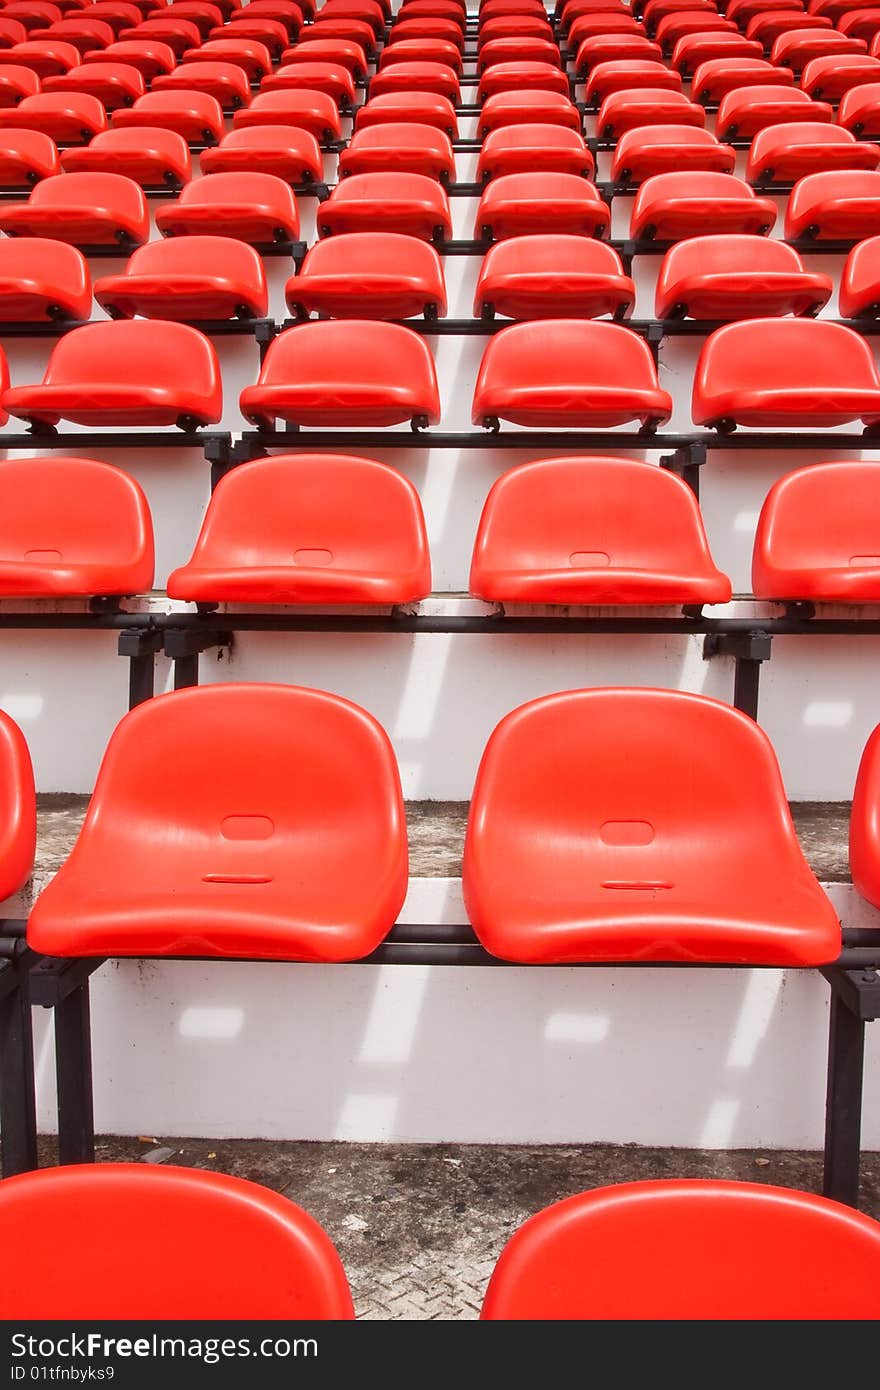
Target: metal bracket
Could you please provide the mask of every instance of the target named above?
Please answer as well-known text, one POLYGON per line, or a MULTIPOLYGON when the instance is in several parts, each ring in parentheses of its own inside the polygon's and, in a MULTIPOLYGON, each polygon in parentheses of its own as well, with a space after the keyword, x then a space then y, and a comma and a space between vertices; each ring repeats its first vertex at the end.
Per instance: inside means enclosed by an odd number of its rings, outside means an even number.
POLYGON ((165 628, 162 635, 164 654, 174 661, 174 690, 197 686, 199 682, 199 655, 210 648, 231 647, 233 640, 233 633, 210 627, 201 628, 184 627, 180 628, 165 628))
POLYGON ((758 629, 740 633, 709 633, 703 640, 703 660, 709 660, 717 656, 733 656, 735 660, 735 671, 733 705, 757 721, 760 671, 761 664, 770 659, 772 638, 768 632, 758 629))
POLYGON ((699 501, 700 493, 700 469, 706 463, 707 453, 706 444, 700 440, 677 448, 673 453, 661 456, 659 462, 660 466, 676 474, 690 487, 699 501))
POLYGON ((119 655, 128 657, 130 662, 129 687, 129 710, 140 704, 154 695, 155 656, 162 649, 162 631, 151 628, 126 628, 120 632, 118 642, 119 655))

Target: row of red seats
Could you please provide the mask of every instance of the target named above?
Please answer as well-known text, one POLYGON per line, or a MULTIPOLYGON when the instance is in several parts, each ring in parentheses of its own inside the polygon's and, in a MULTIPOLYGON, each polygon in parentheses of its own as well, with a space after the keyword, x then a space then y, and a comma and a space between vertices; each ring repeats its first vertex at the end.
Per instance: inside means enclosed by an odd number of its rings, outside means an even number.
MULTIPOLYGON (((167 577, 169 597, 205 604, 402 604, 426 598, 431 593, 431 562, 419 495, 404 476, 382 463, 354 456, 304 453, 259 459, 236 467, 214 489, 191 559, 167 577)), ((473 547, 468 591, 476 597, 503 603, 596 604, 714 604, 731 600, 731 582, 713 563, 696 497, 678 477, 642 460, 574 456, 533 461, 509 470, 495 483, 486 499, 473 547)), ((135 480, 113 465, 79 457, 35 457, 0 462, 0 597, 36 598, 140 594, 152 590, 154 578, 153 528, 147 500, 135 480)), ((753 548, 752 591, 757 599, 850 602, 880 602, 880 575, 876 539, 880 522, 880 462, 816 463, 786 474, 773 485, 761 508, 753 548)))
MULTIPOLYGON (((592 1188, 537 1211, 508 1237, 492 1266, 480 1307, 481 1320, 874 1320, 880 1312, 880 1225, 872 1217, 810 1192, 751 1182, 672 1178, 592 1188)), ((344 1263, 324 1227, 292 1200, 252 1181, 204 1170, 115 1163, 41 1170, 9 1178, 0 1186, 0 1240, 17 1273, 4 1294, 4 1314, 11 1319, 153 1319, 332 1321, 356 1317, 344 1263)))
MULTIPOLYGON (((192 326, 169 322, 134 320, 92 323, 72 329, 54 344, 42 382, 9 387, 5 357, 0 363, 5 380, 0 396, 0 412, 47 428, 66 420, 89 427, 178 425, 187 430, 221 421, 223 405, 219 363, 210 339, 192 326)), ((818 319, 749 319, 713 330, 701 347, 692 390, 692 423, 729 432, 739 425, 767 428, 830 428, 860 420, 869 428, 880 422, 880 373, 867 341, 849 327, 818 319)), ((511 324, 487 340, 472 399, 472 423, 495 429, 501 420, 529 427, 608 429, 636 421, 648 435, 672 416, 672 398, 659 384, 656 362, 646 341, 631 329, 608 322, 556 319, 511 324)), ((277 418, 302 426, 385 427, 410 421, 416 427, 440 423, 441 406, 434 360, 423 336, 400 324, 352 319, 306 322, 283 331, 270 344, 257 381, 240 392, 240 411, 261 430, 274 430, 277 418)))

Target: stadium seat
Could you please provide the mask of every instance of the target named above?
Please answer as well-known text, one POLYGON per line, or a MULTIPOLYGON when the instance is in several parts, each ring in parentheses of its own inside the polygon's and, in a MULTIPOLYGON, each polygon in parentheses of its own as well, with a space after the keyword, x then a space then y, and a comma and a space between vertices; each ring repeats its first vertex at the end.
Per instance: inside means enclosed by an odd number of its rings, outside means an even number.
MULTIPOLYGON (((356 4, 346 3, 342 0, 329 0, 318 11, 323 22, 330 19, 353 18, 369 23, 378 37, 386 26, 388 17, 383 6, 358 3, 356 4)), ((304 15, 307 7, 303 7, 304 15)), ((456 7, 456 13, 460 12, 456 7)))
POLYGON ((775 84, 756 85, 726 93, 720 100, 716 120, 716 132, 720 139, 750 139, 763 129, 774 124, 801 121, 831 123, 835 115, 830 104, 811 100, 804 91, 775 84))
POLYGON ((396 232, 430 241, 448 239, 452 234, 452 220, 447 193, 437 181, 420 174, 400 173, 371 173, 352 175, 336 184, 329 198, 319 204, 316 216, 319 236, 363 230, 396 232))
MULTIPOLYGON (((464 40, 462 28, 456 21, 439 17, 422 16, 396 21, 391 29, 387 45, 388 50, 397 47, 400 43, 423 40, 429 41, 438 40, 454 45, 461 54, 464 47, 464 40)), ((532 32, 545 32, 539 28, 532 32)), ((551 32, 547 25, 547 32, 551 32)))
MULTIPOLYGON (((655 34, 660 24, 666 17, 684 12, 695 17, 699 12, 710 19, 717 14, 717 6, 714 0, 648 0, 641 8, 642 17, 646 30, 650 34, 655 34)), ((624 13, 630 13, 625 8, 624 13)))
POLYGON ((433 319, 445 316, 447 307, 443 266, 436 249, 416 237, 386 232, 360 232, 333 236, 317 242, 308 251, 299 272, 286 282, 286 305, 295 316, 304 318, 313 312, 333 318, 404 319, 421 315, 433 319))
POLYGON ((155 1167, 133 1162, 47 1168, 10 1177, 0 1189, 0 1238, 21 1272, 8 1307, 20 1318, 143 1318, 349 1320, 355 1318, 351 1295, 340 1257, 327 1234, 309 1214, 286 1197, 250 1181, 197 1168, 155 1167), (81 1259, 75 1258, 84 1225, 92 1232, 81 1259))
POLYGON ((854 887, 861 896, 875 907, 880 907, 880 781, 880 724, 877 724, 868 738, 861 755, 857 772, 850 815, 849 840, 849 864, 854 887))
POLYGON ((784 232, 788 239, 806 238, 812 240, 856 241, 870 236, 880 224, 880 173, 875 165, 873 170, 853 169, 808 174, 797 182, 789 198, 785 216, 784 232))
POLYGON ((388 67, 377 73, 370 79, 370 93, 372 98, 394 92, 427 92, 444 96, 457 103, 460 98, 458 77, 455 70, 442 63, 424 61, 409 61, 388 67))
POLYGON ((845 93, 839 104, 837 115, 837 121, 840 126, 850 131, 857 137, 871 138, 880 135, 880 82, 864 84, 845 93))
POLYGON ((749 716, 718 700, 677 690, 614 687, 567 691, 530 701, 504 717, 491 735, 482 756, 471 799, 462 868, 463 895, 470 922, 486 950, 502 959, 534 964, 623 961, 815 966, 837 959, 842 933, 835 910, 806 861, 796 834, 776 756, 769 738, 749 716))
MULTIPOLYGON (((219 26, 210 30, 208 35, 209 41, 234 37, 263 44, 269 54, 271 64, 277 63, 290 40, 290 36, 284 24, 270 18, 248 15, 251 7, 249 4, 244 11, 236 12, 243 16, 240 23, 219 26)), ((369 39, 371 53, 374 42, 372 32, 368 26, 358 26, 358 30, 365 28, 369 39)))
POLYGON ((81 55, 87 52, 106 48, 116 37, 113 28, 104 21, 94 20, 87 16, 68 16, 45 27, 29 31, 33 41, 60 41, 71 44, 81 55))
POLYGON ((706 105, 717 103, 730 91, 738 91, 746 87, 771 84, 793 88, 794 76, 790 70, 777 68, 766 60, 745 58, 741 59, 713 59, 700 64, 693 73, 691 84, 691 96, 693 100, 706 105))
POLYGON ((597 107, 612 93, 626 93, 635 97, 643 90, 649 93, 670 92, 682 94, 682 76, 659 60, 623 60, 597 64, 591 71, 584 86, 584 99, 588 107, 597 107))
POLYGON ((113 128, 159 128, 176 132, 191 145, 203 144, 212 145, 218 142, 224 131, 223 110, 216 98, 205 92, 187 90, 172 92, 151 91, 137 100, 131 108, 120 108, 112 113, 111 122, 113 128))
POLYGON ((346 148, 341 151, 337 162, 340 177, 373 172, 403 172, 414 173, 437 179, 446 184, 455 182, 456 170, 452 144, 448 136, 434 127, 414 122, 391 122, 361 128, 353 134, 346 148))
POLYGON ((614 13, 604 12, 582 15, 575 18, 568 29, 566 46, 570 52, 576 52, 579 45, 586 39, 605 34, 628 34, 645 35, 647 31, 630 12, 622 10, 614 13))
POLYGON ((832 30, 831 20, 819 16, 789 11, 780 11, 770 8, 763 12, 753 15, 746 26, 745 33, 748 38, 757 40, 770 52, 775 41, 780 35, 809 28, 812 32, 832 30))
POLYGON ((762 14, 770 10, 781 13, 786 12, 795 16, 803 13, 805 9, 804 0, 772 0, 772 4, 765 0, 730 0, 725 9, 725 14, 742 28, 746 28, 751 19, 756 15, 762 14))
POLYGON ((118 34, 122 28, 131 26, 140 22, 142 15, 138 6, 125 0, 94 0, 87 6, 89 16, 94 19, 99 19, 109 24, 114 33, 118 34))
POLYGON ((495 129, 524 123, 531 124, 537 123, 567 127, 580 132, 582 128, 582 119, 578 107, 567 97, 558 92, 526 91, 521 93, 515 92, 505 92, 486 98, 478 118, 478 134, 481 139, 495 129))
MULTIPOLYGON (((8 713, 0 709, 0 785, 3 795, 3 815, 0 824, 0 902, 11 897, 24 887, 33 872, 36 848, 36 803, 33 768, 27 742, 21 729, 8 713)), ((6 521, 0 518, 0 531, 6 521)), ((7 1178, 0 1185, 5 1191, 7 1178)))
POLYGON ((475 292, 473 310, 475 317, 489 320, 497 314, 514 319, 573 318, 599 318, 607 314, 621 320, 631 315, 635 301, 635 284, 625 273, 618 253, 610 246, 583 236, 554 233, 514 237, 491 246, 483 259, 475 292))
POLYGON ((596 121, 597 133, 601 139, 617 140, 628 131, 641 127, 656 128, 660 126, 675 124, 685 127, 700 128, 705 127, 705 112, 703 107, 687 98, 683 93, 659 88, 645 88, 610 92, 602 100, 596 121))
POLYGON ((347 69, 355 82, 363 82, 367 72, 367 60, 365 52, 361 45, 351 40, 330 36, 326 37, 301 38, 291 47, 284 49, 281 59, 282 65, 295 65, 299 63, 325 62, 340 65, 347 69))
POLYGON ((472 424, 497 429, 500 419, 528 427, 610 428, 638 420, 642 434, 651 434, 671 416, 672 402, 668 393, 659 386, 655 362, 647 343, 631 330, 612 323, 562 319, 511 324, 489 339, 483 354, 472 402, 472 424))
POLYGON ((639 240, 673 241, 700 235, 727 233, 745 233, 767 235, 776 221, 776 206, 771 199, 758 197, 747 183, 733 175, 699 171, 652 175, 642 183, 633 201, 630 222, 630 237, 639 240))
POLYGON ((502 475, 491 488, 482 512, 471 561, 469 589, 478 598, 501 603, 615 605, 672 605, 728 602, 731 597, 731 582, 713 563, 695 494, 680 478, 654 464, 624 458, 570 457, 544 459, 517 466, 502 475))
POLYGON ((35 131, 50 136, 56 143, 87 144, 93 136, 108 127, 104 106, 92 95, 76 93, 40 93, 22 99, 17 106, 0 110, 0 132, 11 129, 35 131))
POLYGON ((736 161, 736 154, 729 146, 721 144, 713 134, 706 129, 674 125, 636 126, 622 134, 616 144, 611 161, 611 179, 618 184, 626 185, 639 184, 652 175, 677 171, 703 171, 727 174, 733 174, 736 161))
POLYGON ((136 129, 111 129, 97 134, 88 145, 62 151, 60 157, 61 166, 65 173, 79 172, 116 173, 133 180, 144 188, 180 187, 192 178, 192 167, 188 146, 182 136, 173 131, 156 128, 143 127, 136 129))
POLYGON ((414 92, 410 93, 391 93, 378 97, 372 97, 357 109, 354 120, 355 134, 371 126, 395 122, 427 125, 444 133, 451 139, 457 138, 458 128, 455 107, 449 98, 430 93, 414 92))
POLYGON ((233 11, 229 17, 228 22, 237 26, 241 23, 249 23, 249 17, 267 18, 284 25, 290 36, 294 37, 302 26, 307 10, 310 18, 314 18, 314 6, 295 3, 290 0, 251 0, 248 5, 233 11))
POLYGON ((880 58, 856 54, 838 54, 811 59, 804 67, 799 84, 812 98, 837 103, 848 90, 866 83, 880 81, 880 58))
POLYGON ((593 1188, 544 1208, 518 1228, 503 1247, 489 1280, 480 1315, 483 1320, 672 1321, 785 1321, 876 1320, 880 1225, 866 1214, 825 1197, 787 1187, 712 1179, 660 1179, 593 1188))
POLYGON ((27 67, 42 79, 49 76, 63 73, 80 64, 81 56, 78 50, 73 45, 60 41, 27 41, 0 50, 0 66, 27 67))
POLYGON ((252 245, 227 235, 189 235, 145 245, 131 255, 123 273, 101 277, 94 284, 95 301, 114 318, 142 317, 148 319, 222 321, 234 318, 248 319, 265 317, 268 312, 268 290, 262 259, 252 245))
POLYGON ((843 34, 864 39, 870 45, 872 41, 880 30, 880 10, 876 7, 868 7, 851 11, 841 16, 835 27, 843 34))
POLYGON ((418 494, 409 480, 390 466, 361 457, 304 453, 259 459, 233 468, 214 489, 191 560, 168 576, 168 596, 198 603, 235 602, 281 604, 400 604, 422 599, 431 592, 431 574, 427 535, 418 494))
POLYGON ((28 32, 38 28, 45 27, 51 23, 56 22, 62 18, 62 11, 60 7, 37 0, 14 0, 11 4, 4 6, 4 14, 22 23, 28 32))
POLYGON ((19 43, 27 41, 27 31, 24 25, 17 20, 0 17, 0 49, 10 48, 19 43))
POLYGON ((233 116, 233 128, 237 130, 255 127, 285 125, 307 131, 320 141, 335 141, 341 137, 340 115, 336 101, 325 92, 314 90, 289 90, 261 92, 254 96, 249 107, 237 110, 233 116))
POLYGON ((408 885, 406 825, 397 764, 387 734, 366 710, 322 691, 266 682, 194 687, 149 699, 122 718, 107 746, 84 823, 69 857, 37 899, 28 921, 28 941, 37 952, 57 956, 206 956, 277 960, 346 961, 367 955, 378 946, 395 921, 408 885), (150 875, 136 872, 149 854, 150 875))
POLYGON ((0 108, 15 106, 23 97, 35 95, 41 90, 41 79, 32 68, 16 65, 0 65, 0 108))
POLYGON ((763 44, 736 33, 709 31, 683 35, 676 43, 670 59, 673 68, 686 77, 691 76, 702 63, 718 59, 723 60, 760 59, 763 55, 763 44))
MULTIPOLYGON (((395 43, 384 46, 379 59, 379 70, 385 69, 397 63, 423 59, 434 62, 439 62, 453 69, 460 79, 463 66, 460 45, 446 39, 422 37, 415 39, 400 39, 395 43)), ((553 49, 555 45, 547 45, 553 49)))
POLYGON ((330 97, 340 111, 348 111, 353 107, 355 100, 355 85, 350 73, 343 65, 326 62, 313 61, 283 65, 262 80, 260 91, 264 94, 279 92, 306 91, 323 93, 330 97))
POLYGON ((876 318, 880 313, 880 236, 872 236, 858 243, 848 254, 841 274, 838 295, 839 310, 843 318, 876 318))
POLYGON ((92 292, 87 262, 78 249, 48 238, 8 237, 0 240, 0 323, 84 321, 90 319, 92 292))
POLYGON ((108 112, 122 106, 130 106, 146 89, 143 77, 138 69, 124 63, 109 62, 82 64, 65 73, 44 78, 42 85, 44 92, 76 92, 87 93, 97 98, 108 112))
POLYGON ((821 320, 778 319, 749 320, 720 327, 707 338, 699 354, 692 394, 692 422, 728 432, 739 424, 758 427, 829 428, 862 419, 867 426, 880 421, 880 378, 869 344, 850 328, 821 320))
POLYGON ((222 389, 216 353, 207 337, 188 325, 135 320, 130 322, 96 322, 72 330, 54 343, 42 382, 3 390, 0 403, 9 414, 40 427, 55 427, 61 419, 89 427, 177 425, 186 430, 220 421, 222 410, 222 389))
POLYGON ((561 173, 591 178, 595 171, 594 159, 580 132, 566 127, 524 123, 518 125, 502 126, 488 133, 480 150, 477 171, 478 181, 485 182, 492 178, 509 174, 526 172, 561 173))
POLYGON ((424 339, 408 327, 379 321, 346 319, 308 322, 289 328, 272 340, 261 368, 259 382, 241 391, 240 404, 243 415, 260 429, 272 431, 278 418, 300 425, 383 427, 409 422, 421 426, 440 422, 439 392, 433 357, 424 339))
POLYGON ((41 132, 26 130, 0 130, 0 188, 30 188, 40 180, 60 173, 59 155, 55 143, 51 137, 41 132))
MULTIPOLYGON (((553 35, 553 30, 547 19, 536 14, 532 15, 527 14, 513 15, 509 14, 490 19, 480 24, 478 35, 478 53, 488 43, 501 39, 514 38, 549 40, 553 35)), ((410 27, 413 23, 428 24, 427 20, 410 20, 397 24, 391 29, 392 43, 396 34, 406 28, 408 36, 418 36, 410 27)))
POLYGON ((150 233, 149 213, 143 189, 131 179, 116 173, 65 173, 41 181, 33 188, 27 201, 19 203, 0 203, 0 229, 8 236, 45 237, 82 247, 103 246, 134 247, 148 241, 150 233))
POLYGON ((801 74, 807 63, 813 58, 825 55, 854 54, 866 54, 868 44, 862 39, 846 36, 831 28, 804 28, 782 33, 774 40, 770 52, 770 59, 775 64, 789 67, 797 74, 801 74))
POLYGON ((173 7, 168 7, 164 14, 157 12, 151 17, 129 28, 122 29, 119 34, 120 41, 158 41, 171 48, 179 59, 188 48, 198 47, 201 41, 201 36, 197 25, 185 19, 176 19, 173 14, 173 7))
POLYGON ((256 81, 272 70, 272 60, 268 48, 258 41, 241 38, 230 37, 228 38, 209 40, 196 49, 189 49, 182 57, 182 66, 191 68, 202 63, 215 61, 232 64, 240 67, 250 81, 256 81))
POLYGON ((155 76, 172 71, 176 63, 175 51, 167 45, 157 40, 131 40, 116 42, 105 49, 91 54, 84 55, 83 62, 86 67, 94 63, 119 62, 135 68, 140 72, 148 84, 155 76))
POLYGON ((806 271, 797 251, 778 240, 756 235, 711 235, 690 238, 673 245, 664 257, 656 284, 655 314, 658 319, 732 320, 787 315, 814 317, 832 296, 834 282, 828 274, 806 271))
MULTIPOLYGON (((559 49, 549 36, 535 36, 501 37, 482 42, 478 47, 477 70, 480 74, 494 64, 508 62, 545 63, 562 68, 559 49)), ((390 48, 385 53, 393 53, 394 49, 390 48)), ((422 41, 415 41, 417 45, 422 41)))
POLYGON ((257 126, 235 129, 223 136, 218 146, 203 152, 200 157, 201 174, 258 172, 275 175, 295 187, 320 183, 323 178, 323 160, 317 140, 310 132, 290 126, 257 126))
POLYGON ((167 93, 202 93, 214 97, 224 111, 235 111, 248 105, 250 101, 250 85, 246 75, 237 64, 226 62, 202 62, 190 64, 182 64, 170 73, 160 74, 153 79, 151 91, 167 93))
POLYGON ((118 467, 86 458, 48 456, 8 459, 0 463, 0 598, 45 598, 140 594, 151 590, 154 578, 153 528, 147 500, 137 481, 118 467))
POLYGON ((296 241, 299 236, 299 216, 295 196, 289 184, 272 174, 235 172, 204 175, 186 185, 176 199, 157 208, 155 215, 156 226, 163 236, 180 236, 203 234, 236 238, 255 246, 267 247, 296 241))
POLYGON ((653 29, 653 35, 665 53, 671 57, 680 38, 694 34, 706 36, 719 33, 731 33, 737 37, 741 37, 734 22, 712 11, 702 10, 693 10, 688 7, 671 12, 658 19, 653 29))
POLYGON ((175 17, 187 19, 194 23, 199 30, 202 41, 207 41, 212 27, 223 24, 223 12, 218 6, 201 0, 172 0, 172 12, 175 17))
POLYGON ((577 45, 574 68, 575 73, 582 78, 592 72, 596 66, 608 62, 649 61, 662 62, 662 51, 660 45, 646 37, 643 32, 624 32, 622 33, 600 34, 585 38, 577 45))
POLYGON ((841 170, 876 170, 880 164, 880 148, 871 143, 857 141, 852 133, 836 125, 808 122, 794 122, 769 126, 757 133, 752 142, 746 166, 746 178, 750 183, 777 182, 793 182, 817 172, 841 170))
POLYGON ((474 234, 476 239, 501 241, 505 238, 544 232, 601 237, 609 231, 612 211, 591 182, 573 173, 507 173, 492 180, 483 190, 475 213, 474 234))
POLYGON ((793 600, 852 603, 880 603, 880 548, 877 544, 880 490, 880 465, 875 461, 841 461, 810 465, 789 473, 775 483, 764 501, 756 529, 752 562, 752 591, 756 597, 781 601, 793 600))

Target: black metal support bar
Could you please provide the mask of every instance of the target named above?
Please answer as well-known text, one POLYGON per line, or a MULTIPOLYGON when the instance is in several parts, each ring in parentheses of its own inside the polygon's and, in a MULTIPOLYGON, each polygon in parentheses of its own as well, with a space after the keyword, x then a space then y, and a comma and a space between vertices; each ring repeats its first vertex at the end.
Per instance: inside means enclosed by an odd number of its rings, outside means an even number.
POLYGON ((865 1022, 880 1017, 880 976, 872 969, 847 970, 834 965, 821 970, 831 987, 826 1105, 825 1146, 823 1191, 826 1196, 854 1207, 858 1206, 865 1032, 865 1022))
POLYGON ((733 656, 735 660, 735 671, 733 705, 757 721, 758 714, 759 686, 761 664, 771 658, 771 636, 765 631, 757 629, 736 634, 710 634, 704 639, 703 656, 706 661, 718 656, 733 656))
POLYGON ((89 984, 87 977, 80 985, 56 1004, 54 1014, 58 1108, 59 1160, 61 1164, 89 1163, 94 1161, 94 1129, 89 984))
MULTIPOLYGON (((653 434, 630 430, 583 431, 575 430, 490 430, 448 431, 432 428, 415 430, 379 429, 294 429, 244 432, 234 452, 235 462, 243 462, 273 449, 395 449, 524 449, 536 457, 538 450, 680 450, 702 445, 707 450, 775 450, 796 451, 880 448, 880 434, 833 431, 772 431, 746 430, 727 433, 704 431, 682 434, 660 432, 653 434)), ((70 447, 70 434, 64 441, 70 447)))
POLYGON ((33 1042, 29 977, 26 956, 14 961, 0 961, 0 1136, 2 1140, 3 1178, 37 1168, 37 1139, 33 1042))
POLYGON ((135 627, 128 627, 120 633, 118 643, 119 654, 129 658, 129 710, 140 704, 154 695, 155 670, 155 654, 162 649, 162 634, 154 630, 135 627))
POLYGON ((233 639, 230 631, 221 631, 207 627, 165 628, 162 635, 164 654, 175 662, 174 685, 175 690, 198 685, 199 681, 199 655, 209 648, 231 646, 233 639))

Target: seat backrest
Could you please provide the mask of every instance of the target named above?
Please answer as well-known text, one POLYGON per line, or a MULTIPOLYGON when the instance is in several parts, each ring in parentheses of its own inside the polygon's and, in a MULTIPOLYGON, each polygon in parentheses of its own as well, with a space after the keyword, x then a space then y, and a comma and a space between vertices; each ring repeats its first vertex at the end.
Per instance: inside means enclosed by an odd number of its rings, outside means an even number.
POLYGON ((686 275, 753 274, 759 284, 762 273, 770 272, 799 273, 805 268, 796 249, 776 239, 753 234, 716 234, 688 238, 673 245, 664 255, 657 283, 657 297, 665 297, 671 288, 686 275))
POLYGON ((351 1319, 354 1314, 350 1290, 339 1256, 325 1231, 306 1212, 282 1196, 249 1181, 203 1170, 116 1163, 43 1169, 9 1178, 0 1187, 0 1241, 17 1268, 16 1278, 3 1297, 9 1317, 48 1318, 351 1319))
MULTIPOLYGON (((270 386, 291 383, 333 383, 335 389, 343 381, 358 387, 374 387, 383 392, 398 386, 423 400, 428 413, 439 413, 439 398, 435 365, 430 349, 424 339, 410 328, 387 322, 338 319, 304 323, 285 330, 271 341, 260 374, 260 386, 270 386)), ((328 399, 328 409, 335 403, 328 399)))
POLYGON ((36 800, 33 768, 26 739, 18 724, 4 711, 0 710, 0 836, 0 902, 18 892, 25 884, 33 871, 36 849, 36 800))
POLYGON ((393 232, 350 232, 318 240, 308 250, 299 275, 291 283, 289 292, 294 299, 297 280, 313 275, 357 276, 362 273, 387 278, 392 265, 395 275, 410 276, 442 286, 444 282, 443 263, 435 248, 421 239, 393 232))
POLYGON ((824 321, 780 318, 727 324, 710 334, 700 351, 694 381, 694 394, 769 386, 807 391, 815 385, 826 389, 867 387, 880 390, 880 381, 872 352, 866 341, 847 326, 824 321))
POLYGON ((72 330, 53 345, 42 384, 49 386, 72 384, 91 387, 105 382, 129 387, 138 384, 173 389, 183 384, 195 394, 204 396, 216 404, 218 420, 221 388, 219 367, 215 350, 207 336, 188 325, 155 321, 136 320, 113 322, 95 322, 72 330))
POLYGON ((475 400, 490 382, 517 384, 577 382, 581 384, 624 386, 636 389, 656 389, 658 385, 657 368, 649 347, 642 337, 627 328, 611 323, 559 319, 511 324, 490 338, 484 351, 475 391, 475 400))
POLYGON ((752 1183, 699 1179, 663 1179, 598 1188, 566 1199, 539 1212, 516 1231, 500 1253, 486 1290, 480 1317, 497 1320, 771 1320, 876 1319, 880 1313, 880 1223, 861 1212, 810 1192, 752 1183))
POLYGON ((146 199, 142 188, 132 179, 120 174, 99 172, 70 172, 44 179, 35 185, 28 201, 30 206, 43 208, 80 206, 84 209, 107 209, 124 222, 137 224, 145 240, 149 233, 149 219, 146 199))
POLYGON ((544 271, 557 272, 574 271, 587 274, 621 276, 624 272, 619 254, 613 247, 596 239, 573 234, 561 234, 552 232, 511 237, 490 246, 482 263, 481 278, 490 274, 519 275, 526 276, 544 271))
POLYGON ((299 220, 297 203, 290 185, 276 175, 262 172, 239 172, 213 172, 193 180, 182 189, 176 203, 182 207, 213 205, 240 209, 243 218, 250 208, 267 207, 278 213, 279 226, 299 228, 299 220))
MULTIPOLYGON (((263 260, 254 247, 233 237, 206 235, 192 235, 154 241, 136 249, 129 257, 124 274, 128 276, 190 276, 194 277, 223 276, 236 283, 244 282, 259 292, 267 284, 263 260)), ((169 288, 173 292, 173 281, 169 288)))
POLYGON ((880 525, 880 463, 864 460, 814 464, 789 472, 771 487, 762 506, 755 535, 752 565, 753 592, 761 597, 784 598, 765 577, 767 571, 829 568, 877 570, 880 579, 880 543, 877 536, 880 525))

